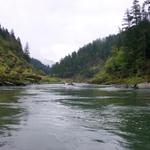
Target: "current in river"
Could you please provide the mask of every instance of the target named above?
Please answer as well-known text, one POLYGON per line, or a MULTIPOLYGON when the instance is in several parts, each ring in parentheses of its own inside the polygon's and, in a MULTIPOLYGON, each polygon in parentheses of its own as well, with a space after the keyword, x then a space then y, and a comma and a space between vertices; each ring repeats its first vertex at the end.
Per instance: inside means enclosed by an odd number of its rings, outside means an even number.
POLYGON ((0 150, 150 150, 150 89, 131 89, 119 88, 112 86, 101 85, 79 84, 73 84, 75 85, 57 84, 32 85, 21 87, 0 87, 0 150))

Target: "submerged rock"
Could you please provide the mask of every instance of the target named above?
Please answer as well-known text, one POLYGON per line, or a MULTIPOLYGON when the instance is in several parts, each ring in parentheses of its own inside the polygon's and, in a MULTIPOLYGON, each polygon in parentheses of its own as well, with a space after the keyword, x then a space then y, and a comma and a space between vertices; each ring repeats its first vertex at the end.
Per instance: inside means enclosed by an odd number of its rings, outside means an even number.
POLYGON ((150 89, 150 83, 146 82, 145 83, 141 83, 137 84, 137 87, 140 89, 150 89))
POLYGON ((66 84, 69 85, 73 85, 71 86, 75 85, 75 84, 71 82, 71 83, 66 84))

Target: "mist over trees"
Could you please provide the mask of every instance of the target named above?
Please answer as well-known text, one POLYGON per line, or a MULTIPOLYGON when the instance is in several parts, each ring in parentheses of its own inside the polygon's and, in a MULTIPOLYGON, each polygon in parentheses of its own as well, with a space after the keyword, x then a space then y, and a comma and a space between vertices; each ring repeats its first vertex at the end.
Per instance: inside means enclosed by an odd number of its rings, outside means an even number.
POLYGON ((30 63, 36 68, 43 71, 43 73, 48 74, 50 74, 50 67, 47 65, 42 64, 44 63, 40 63, 42 62, 34 58, 30 58, 30 63))

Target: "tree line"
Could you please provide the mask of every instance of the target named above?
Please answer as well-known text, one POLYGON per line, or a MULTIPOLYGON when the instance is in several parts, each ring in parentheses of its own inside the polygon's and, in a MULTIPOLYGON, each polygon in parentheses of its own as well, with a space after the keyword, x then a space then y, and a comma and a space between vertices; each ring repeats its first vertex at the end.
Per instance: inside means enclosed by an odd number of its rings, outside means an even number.
POLYGON ((150 73, 150 0, 146 0, 141 6, 138 0, 134 0, 131 8, 126 10, 125 15, 123 19, 123 23, 122 27, 120 31, 117 35, 111 35, 105 38, 96 40, 91 43, 86 45, 78 50, 77 52, 73 52, 72 54, 65 57, 59 62, 52 66, 50 71, 52 75, 64 78, 68 78, 73 77, 77 75, 81 75, 91 78, 97 74, 102 75, 98 72, 103 72, 103 75, 106 74, 110 76, 113 76, 117 78, 125 78, 133 76, 148 76, 150 73))
POLYGON ((150 21, 150 0, 143 1, 145 2, 141 5, 140 5, 138 0, 134 0, 131 9, 127 9, 125 13, 124 22, 123 27, 124 25, 123 29, 127 29, 133 26, 134 26, 138 25, 141 21, 145 20, 150 21))
POLYGON ((93 66, 95 66, 102 62, 106 60, 109 55, 110 55, 111 51, 113 45, 117 44, 118 38, 118 36, 116 35, 111 35, 107 37, 102 39, 98 39, 86 45, 81 48, 76 52, 74 52, 70 55, 69 55, 62 59, 51 67, 50 72, 50 74, 56 76, 64 78, 69 78, 78 75, 82 75, 88 78, 93 76, 98 70, 93 66))
POLYGON ((122 29, 119 34, 120 38, 120 40, 118 46, 114 46, 112 49, 110 57, 107 60, 104 66, 103 71, 103 72, 96 76, 94 80, 96 80, 93 82, 101 82, 113 80, 113 78, 120 80, 128 78, 139 78, 140 80, 149 81, 150 79, 150 1, 146 0, 142 5, 140 5, 138 0, 134 0, 131 9, 127 9, 127 10, 125 14, 125 18, 123 19, 124 23, 122 29))
POLYGON ((26 43, 24 49, 21 42, 20 37, 16 37, 14 33, 13 28, 10 32, 6 29, 0 25, 0 47, 2 47, 6 49, 6 50, 11 48, 12 51, 17 52, 15 53, 21 56, 27 60, 25 61, 29 61, 30 57, 29 47, 28 42, 26 43))

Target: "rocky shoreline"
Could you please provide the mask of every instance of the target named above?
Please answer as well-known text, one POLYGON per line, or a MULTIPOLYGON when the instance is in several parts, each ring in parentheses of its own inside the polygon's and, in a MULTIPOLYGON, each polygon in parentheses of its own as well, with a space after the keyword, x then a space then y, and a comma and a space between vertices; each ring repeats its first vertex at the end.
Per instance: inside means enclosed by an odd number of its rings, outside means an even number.
POLYGON ((10 76, 10 78, 6 77, 8 78, 2 78, 1 76, 0 81, 0 86, 23 86, 31 84, 35 84, 33 83, 38 84, 41 80, 42 82, 42 77, 41 76, 33 75, 26 75, 26 77, 22 77, 21 79, 21 77, 16 79, 12 79, 10 76))
POLYGON ((140 89, 150 89, 150 83, 146 82, 142 83, 135 84, 137 83, 133 84, 124 84, 118 85, 114 84, 115 87, 120 87, 127 88, 140 89))
POLYGON ((23 82, 17 81, 12 81, 14 82, 10 81, 0 81, 0 86, 24 86, 28 84, 23 82))
MULTIPOLYGON (((112 85, 118 88, 122 88, 120 87, 124 88, 128 88, 139 89, 150 89, 150 83, 148 82, 143 82, 145 83, 141 83, 135 84, 137 83, 133 84, 114 84, 112 85)), ((0 86, 25 86, 30 84, 34 84, 32 83, 27 82, 15 81, 0 81, 0 86)), ((33 83, 39 84, 39 82, 36 83, 36 82, 33 83)))
POLYGON ((146 83, 141 83, 137 84, 137 88, 142 89, 150 89, 150 83, 144 82, 146 83))

